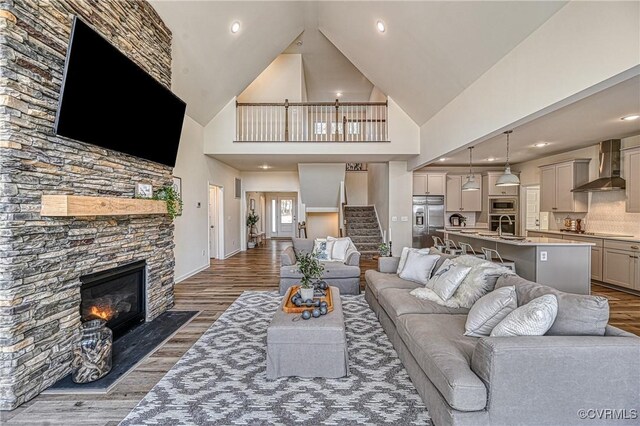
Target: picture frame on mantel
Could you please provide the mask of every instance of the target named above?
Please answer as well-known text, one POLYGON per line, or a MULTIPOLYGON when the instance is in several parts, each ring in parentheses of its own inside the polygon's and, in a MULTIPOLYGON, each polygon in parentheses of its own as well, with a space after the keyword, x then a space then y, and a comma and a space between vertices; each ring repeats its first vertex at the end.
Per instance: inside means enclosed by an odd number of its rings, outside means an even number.
POLYGON ((175 192, 180 199, 182 199, 182 181, 180 177, 174 176, 173 177, 173 181, 172 185, 175 192))
POLYGON ((134 192, 135 198, 142 198, 151 199, 153 196, 153 186, 151 183, 143 182, 138 182, 135 186, 135 190, 134 192))

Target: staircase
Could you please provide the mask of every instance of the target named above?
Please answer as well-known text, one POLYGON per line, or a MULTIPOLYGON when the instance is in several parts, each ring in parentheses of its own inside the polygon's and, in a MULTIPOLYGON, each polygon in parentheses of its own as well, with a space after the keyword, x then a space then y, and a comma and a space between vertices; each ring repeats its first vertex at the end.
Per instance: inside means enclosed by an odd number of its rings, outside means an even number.
POLYGON ((378 246, 382 241, 381 234, 376 213, 373 206, 360 206, 356 207, 344 206, 344 217, 346 225, 346 235, 350 237, 356 247, 361 254, 363 258, 369 258, 378 253, 378 246))

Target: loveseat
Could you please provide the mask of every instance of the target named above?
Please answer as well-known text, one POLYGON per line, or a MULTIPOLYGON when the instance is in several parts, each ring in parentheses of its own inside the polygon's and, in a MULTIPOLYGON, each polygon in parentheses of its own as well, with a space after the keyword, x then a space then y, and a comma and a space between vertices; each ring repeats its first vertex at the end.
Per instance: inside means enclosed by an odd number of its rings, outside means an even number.
POLYGON ((468 309, 446 307, 432 301, 417 298, 409 293, 423 285, 401 279, 396 273, 399 258, 385 258, 380 271, 370 270, 365 272, 366 284, 365 297, 396 350, 419 394, 426 404, 435 425, 534 425, 638 424, 640 412, 640 337, 608 325, 608 302, 604 298, 563 293, 553 288, 534 283, 514 275, 503 275, 498 278, 494 287, 515 286, 519 306, 543 294, 554 294, 558 301, 558 314, 551 329, 543 336, 495 337, 472 337, 464 335, 468 309), (603 335, 585 335, 599 329, 603 335), (584 335, 566 335, 569 331, 584 335), (554 328, 558 335, 549 335, 554 328))
MULTIPOLYGON (((336 287, 340 290, 340 294, 360 294, 360 278, 361 272, 359 267, 361 255, 351 241, 343 262, 339 261, 323 260, 324 270, 322 279, 332 286, 336 287)), ((281 295, 285 294, 289 287, 300 283, 302 275, 297 269, 296 260, 296 254, 311 253, 314 248, 314 239, 292 238, 292 246, 288 246, 281 255, 280 280, 279 290, 281 295)))

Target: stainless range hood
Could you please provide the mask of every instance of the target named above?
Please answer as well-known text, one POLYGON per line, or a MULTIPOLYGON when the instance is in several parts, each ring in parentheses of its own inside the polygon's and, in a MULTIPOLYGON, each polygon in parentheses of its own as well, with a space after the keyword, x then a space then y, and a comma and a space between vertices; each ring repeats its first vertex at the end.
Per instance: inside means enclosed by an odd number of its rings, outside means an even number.
POLYGON ((577 187, 572 190, 572 192, 594 192, 601 191, 624 190, 626 187, 625 181, 620 175, 621 140, 616 139, 600 142, 599 153, 599 178, 577 187))

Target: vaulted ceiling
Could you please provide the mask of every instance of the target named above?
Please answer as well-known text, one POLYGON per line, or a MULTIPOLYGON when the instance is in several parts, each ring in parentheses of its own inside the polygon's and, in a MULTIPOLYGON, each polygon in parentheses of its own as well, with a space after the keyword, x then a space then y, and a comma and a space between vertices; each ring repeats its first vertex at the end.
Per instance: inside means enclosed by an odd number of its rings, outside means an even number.
POLYGON ((423 124, 561 8, 566 2, 541 1, 535 2, 506 1, 500 2, 399 2, 393 1, 371 2, 350 2, 332 1, 322 2, 168 1, 150 0, 173 33, 173 90, 188 103, 187 113, 201 124, 206 125, 231 98, 239 94, 282 52, 302 53, 310 99, 325 97, 339 89, 347 94, 351 89, 360 97, 372 83, 390 96, 419 124, 423 124), (241 30, 234 35, 228 30, 234 21, 241 22, 241 30), (383 34, 375 29, 377 20, 385 22, 386 30, 383 34), (347 60, 339 59, 330 43, 337 47, 347 60), (303 41, 302 47, 293 43, 300 35, 303 41))

